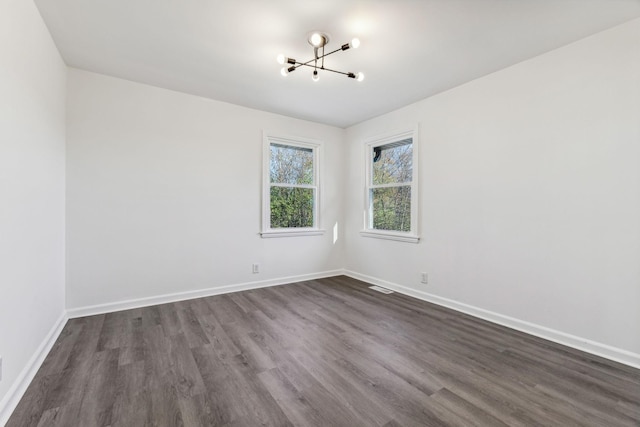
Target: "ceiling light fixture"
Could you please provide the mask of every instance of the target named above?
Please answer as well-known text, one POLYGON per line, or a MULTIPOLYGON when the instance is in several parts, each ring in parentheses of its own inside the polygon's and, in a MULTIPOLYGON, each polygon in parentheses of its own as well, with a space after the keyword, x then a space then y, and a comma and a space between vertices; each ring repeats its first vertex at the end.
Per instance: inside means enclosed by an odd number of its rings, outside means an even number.
POLYGON ((325 54, 325 46, 329 43, 329 38, 325 33, 315 32, 309 36, 308 41, 314 49, 314 58, 305 62, 299 62, 292 58, 289 58, 282 54, 277 55, 277 62, 282 65, 287 65, 281 69, 281 73, 284 77, 298 68, 304 66, 313 68, 312 80, 316 83, 319 79, 318 70, 323 70, 345 75, 358 81, 363 81, 364 77, 363 73, 344 72, 324 67, 324 60, 325 57, 340 51, 344 51, 351 48, 355 49, 359 47, 360 43, 359 39, 355 38, 349 43, 344 44, 339 48, 325 54))

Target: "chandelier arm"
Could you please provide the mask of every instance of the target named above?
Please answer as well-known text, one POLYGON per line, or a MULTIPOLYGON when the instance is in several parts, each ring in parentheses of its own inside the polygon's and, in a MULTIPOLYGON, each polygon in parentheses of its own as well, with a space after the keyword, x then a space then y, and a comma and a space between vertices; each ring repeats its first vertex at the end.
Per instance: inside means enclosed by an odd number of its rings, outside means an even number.
POLYGON ((296 63, 296 68, 298 68, 302 66, 305 66, 318 69, 332 72, 348 76, 348 77, 355 78, 355 73, 351 72, 344 72, 324 67, 316 67, 313 65, 308 64, 314 60, 312 60, 305 63, 296 63))
POLYGON ((297 69, 300 66, 307 65, 307 66, 312 62, 322 59, 325 57, 330 55, 339 51, 341 51, 341 49, 337 49, 333 51, 323 55, 316 58, 313 58, 305 62, 294 61, 294 63, 297 69))
POLYGON ((322 70, 324 70, 340 74, 345 75, 350 77, 355 74, 354 73, 348 72, 344 72, 327 68, 323 67, 322 70))
POLYGON ((304 65, 308 66, 311 62, 317 61, 317 59, 313 58, 315 59, 312 59, 303 63, 299 62, 297 62, 295 63, 301 66, 304 65))
POLYGON ((322 59, 323 61, 324 57, 325 57, 337 52, 342 51, 342 49, 340 48, 335 50, 317 57, 303 63, 301 62, 295 61, 296 67, 297 69, 299 65, 300 66, 305 65, 311 64, 309 63, 322 59))
POLYGON ((312 65, 310 65, 310 63, 315 61, 315 59, 312 59, 304 63, 296 61, 293 62, 293 68, 296 69, 302 66, 304 66, 315 67, 312 65))

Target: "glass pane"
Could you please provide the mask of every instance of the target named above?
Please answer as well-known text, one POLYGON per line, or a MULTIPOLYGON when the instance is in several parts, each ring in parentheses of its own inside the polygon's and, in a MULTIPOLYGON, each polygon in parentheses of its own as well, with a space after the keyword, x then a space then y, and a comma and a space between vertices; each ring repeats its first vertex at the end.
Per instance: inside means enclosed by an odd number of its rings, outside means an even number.
POLYGON ((271 156, 270 161, 270 180, 272 183, 291 184, 313 184, 314 179, 313 168, 313 150, 309 148, 305 148, 278 144, 271 144, 270 147, 271 156))
POLYGON ((313 227, 314 193, 315 189, 305 188, 277 187, 271 187, 270 196, 271 222, 271 228, 285 228, 308 227, 313 227))
POLYGON ((404 183, 411 182, 412 178, 412 160, 413 156, 411 139, 388 144, 372 148, 374 151, 372 173, 373 171, 372 181, 373 185, 396 183, 404 183))
POLYGON ((373 229, 409 232, 411 227, 411 186, 399 186, 397 187, 376 188, 371 190, 373 229))

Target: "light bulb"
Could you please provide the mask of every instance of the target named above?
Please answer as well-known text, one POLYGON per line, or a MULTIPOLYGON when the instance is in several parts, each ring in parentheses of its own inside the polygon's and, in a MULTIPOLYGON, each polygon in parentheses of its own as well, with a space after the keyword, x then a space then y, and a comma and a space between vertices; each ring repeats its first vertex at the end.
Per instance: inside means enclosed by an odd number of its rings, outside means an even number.
POLYGON ((357 38, 353 38, 355 39, 352 39, 349 45, 353 48, 356 49, 360 46, 360 40, 357 38))
POLYGON ((323 38, 319 33, 313 33, 309 39, 312 45, 316 47, 318 47, 321 45, 323 38))
POLYGON ((358 72, 356 75, 356 80, 360 82, 364 80, 364 74, 362 72, 358 72))
POLYGON ((284 54, 278 54, 276 59, 279 64, 284 64, 286 60, 284 54))
POLYGON ((312 80, 315 82, 319 81, 319 76, 317 70, 314 70, 312 77, 312 80))
POLYGON ((280 72, 282 76, 286 76, 288 75, 288 71, 286 67, 282 67, 281 71, 280 72))

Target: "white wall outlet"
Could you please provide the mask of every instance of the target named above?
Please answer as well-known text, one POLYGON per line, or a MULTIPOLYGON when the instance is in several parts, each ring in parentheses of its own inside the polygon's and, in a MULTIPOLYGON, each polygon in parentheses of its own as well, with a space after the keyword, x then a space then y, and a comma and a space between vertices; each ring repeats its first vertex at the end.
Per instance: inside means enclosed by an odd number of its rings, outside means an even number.
POLYGON ((252 265, 252 273, 255 274, 259 273, 259 264, 255 263, 253 264, 252 265))
POLYGON ((422 272, 421 275, 421 283, 426 284, 428 284, 428 274, 426 272, 422 272))

